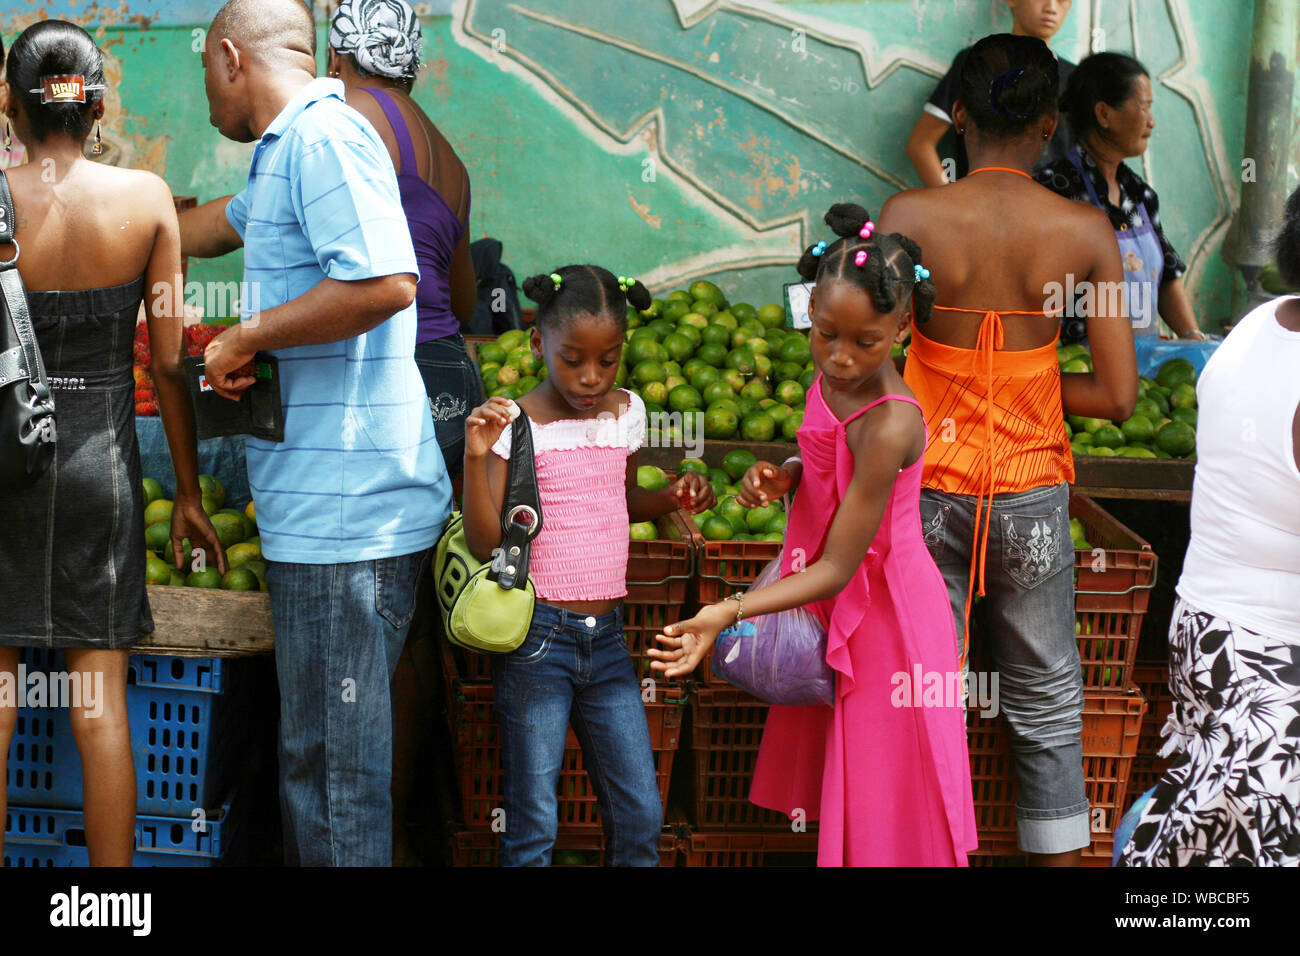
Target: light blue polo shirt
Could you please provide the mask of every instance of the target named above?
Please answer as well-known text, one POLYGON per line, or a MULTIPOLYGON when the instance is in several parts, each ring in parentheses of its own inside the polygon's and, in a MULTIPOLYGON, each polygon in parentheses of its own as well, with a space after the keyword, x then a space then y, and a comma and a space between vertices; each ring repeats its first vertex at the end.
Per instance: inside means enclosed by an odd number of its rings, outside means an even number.
MULTIPOLYGON (((434 545, 450 511, 451 491, 422 380, 414 360, 417 318, 414 303, 367 333, 339 342, 277 350, 286 436, 282 444, 248 437, 245 456, 264 554, 268 560, 312 564, 344 563, 404 555, 434 545)), ((327 277, 345 282, 418 271, 392 162, 377 132, 362 115, 346 105, 341 81, 319 77, 301 89, 266 130, 255 148, 247 187, 227 205, 227 218, 244 239, 246 279, 251 301, 242 305, 241 321, 303 295, 327 277)))

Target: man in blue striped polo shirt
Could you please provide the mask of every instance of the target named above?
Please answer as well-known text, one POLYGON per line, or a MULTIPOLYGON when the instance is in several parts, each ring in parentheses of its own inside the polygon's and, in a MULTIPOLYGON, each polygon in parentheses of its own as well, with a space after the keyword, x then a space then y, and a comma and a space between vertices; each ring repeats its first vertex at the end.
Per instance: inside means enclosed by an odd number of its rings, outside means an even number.
POLYGON ((373 126, 345 104, 342 82, 315 78, 315 32, 311 13, 300 0, 230 0, 213 21, 204 50, 205 81, 213 125, 235 142, 257 142, 246 188, 234 198, 194 210, 186 225, 187 255, 219 255, 244 244, 246 281, 256 300, 244 305, 241 323, 211 343, 205 354, 207 379, 220 394, 236 399, 253 381, 237 372, 258 349, 278 357, 285 422, 284 442, 247 439, 247 465, 268 572, 281 699, 281 784, 287 862, 305 865, 389 865, 391 861, 391 680, 413 613, 417 581, 450 511, 450 487, 415 357, 417 266, 391 160, 373 126))

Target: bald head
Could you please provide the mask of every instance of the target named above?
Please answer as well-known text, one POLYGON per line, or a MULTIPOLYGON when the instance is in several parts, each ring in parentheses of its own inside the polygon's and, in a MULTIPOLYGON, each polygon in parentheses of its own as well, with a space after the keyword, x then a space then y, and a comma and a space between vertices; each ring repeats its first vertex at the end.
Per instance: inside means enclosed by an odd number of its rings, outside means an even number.
POLYGON ((210 27, 209 38, 215 44, 226 38, 243 52, 265 62, 274 62, 293 55, 307 56, 314 61, 316 50, 316 31, 311 9, 301 0, 228 0, 217 13, 210 27))

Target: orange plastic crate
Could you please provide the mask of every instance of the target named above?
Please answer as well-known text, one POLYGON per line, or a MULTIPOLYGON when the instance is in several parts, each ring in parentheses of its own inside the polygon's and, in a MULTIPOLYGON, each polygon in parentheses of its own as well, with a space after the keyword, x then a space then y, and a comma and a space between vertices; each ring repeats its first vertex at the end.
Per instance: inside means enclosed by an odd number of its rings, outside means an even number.
MULTIPOLYGON (((1127 692, 1085 693, 1082 736, 1085 786, 1091 809, 1094 856, 1100 841, 1110 837, 1127 805, 1128 783, 1146 704, 1134 687, 1127 692)), ((1008 737, 1001 717, 987 718, 969 709, 967 722, 973 794, 980 845, 976 855, 1017 854, 1015 813, 1018 785, 1008 737)))
POLYGON ((680 844, 685 867, 747 867, 812 866, 816 865, 817 837, 815 832, 801 833, 764 831, 704 832, 687 831, 680 844))
MULTIPOLYGON (((769 704, 727 684, 714 687, 698 687, 690 697, 691 737, 693 827, 699 830, 766 830, 791 832, 792 821, 783 814, 756 806, 748 800, 748 796, 769 704)), ((816 823, 808 823, 808 830, 815 833, 816 823)))
MULTIPOLYGON (((552 866, 595 867, 604 865, 605 836, 599 831, 559 833, 553 851, 552 866), (571 854, 575 857, 574 863, 555 863, 555 857, 571 854), (575 861, 578 854, 584 859, 581 863, 575 861)), ((452 834, 450 841, 452 865, 456 867, 495 867, 497 863, 498 834, 488 829, 467 829, 452 834)), ((680 854, 680 838, 674 828, 666 827, 659 844, 660 867, 677 866, 680 854)))

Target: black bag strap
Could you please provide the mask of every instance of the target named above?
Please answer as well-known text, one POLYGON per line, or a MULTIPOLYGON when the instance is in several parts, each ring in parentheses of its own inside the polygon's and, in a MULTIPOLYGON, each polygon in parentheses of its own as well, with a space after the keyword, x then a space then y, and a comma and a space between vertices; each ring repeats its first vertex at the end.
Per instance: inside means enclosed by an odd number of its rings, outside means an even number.
POLYGON ((512 442, 501 522, 504 537, 500 548, 496 550, 488 577, 506 590, 526 586, 531 542, 542 529, 542 512, 536 474, 534 449, 530 420, 521 407, 520 414, 512 424, 512 442))
POLYGON ((27 377, 38 399, 43 402, 49 399, 50 393, 42 358, 31 322, 25 288, 16 267, 20 254, 20 249, 14 237, 15 225, 14 203, 5 172, 0 169, 0 245, 11 244, 15 247, 12 259, 0 262, 0 292, 4 298, 9 318, 18 338, 18 352, 4 353, 7 359, 3 364, 7 367, 17 364, 14 377, 27 377))

